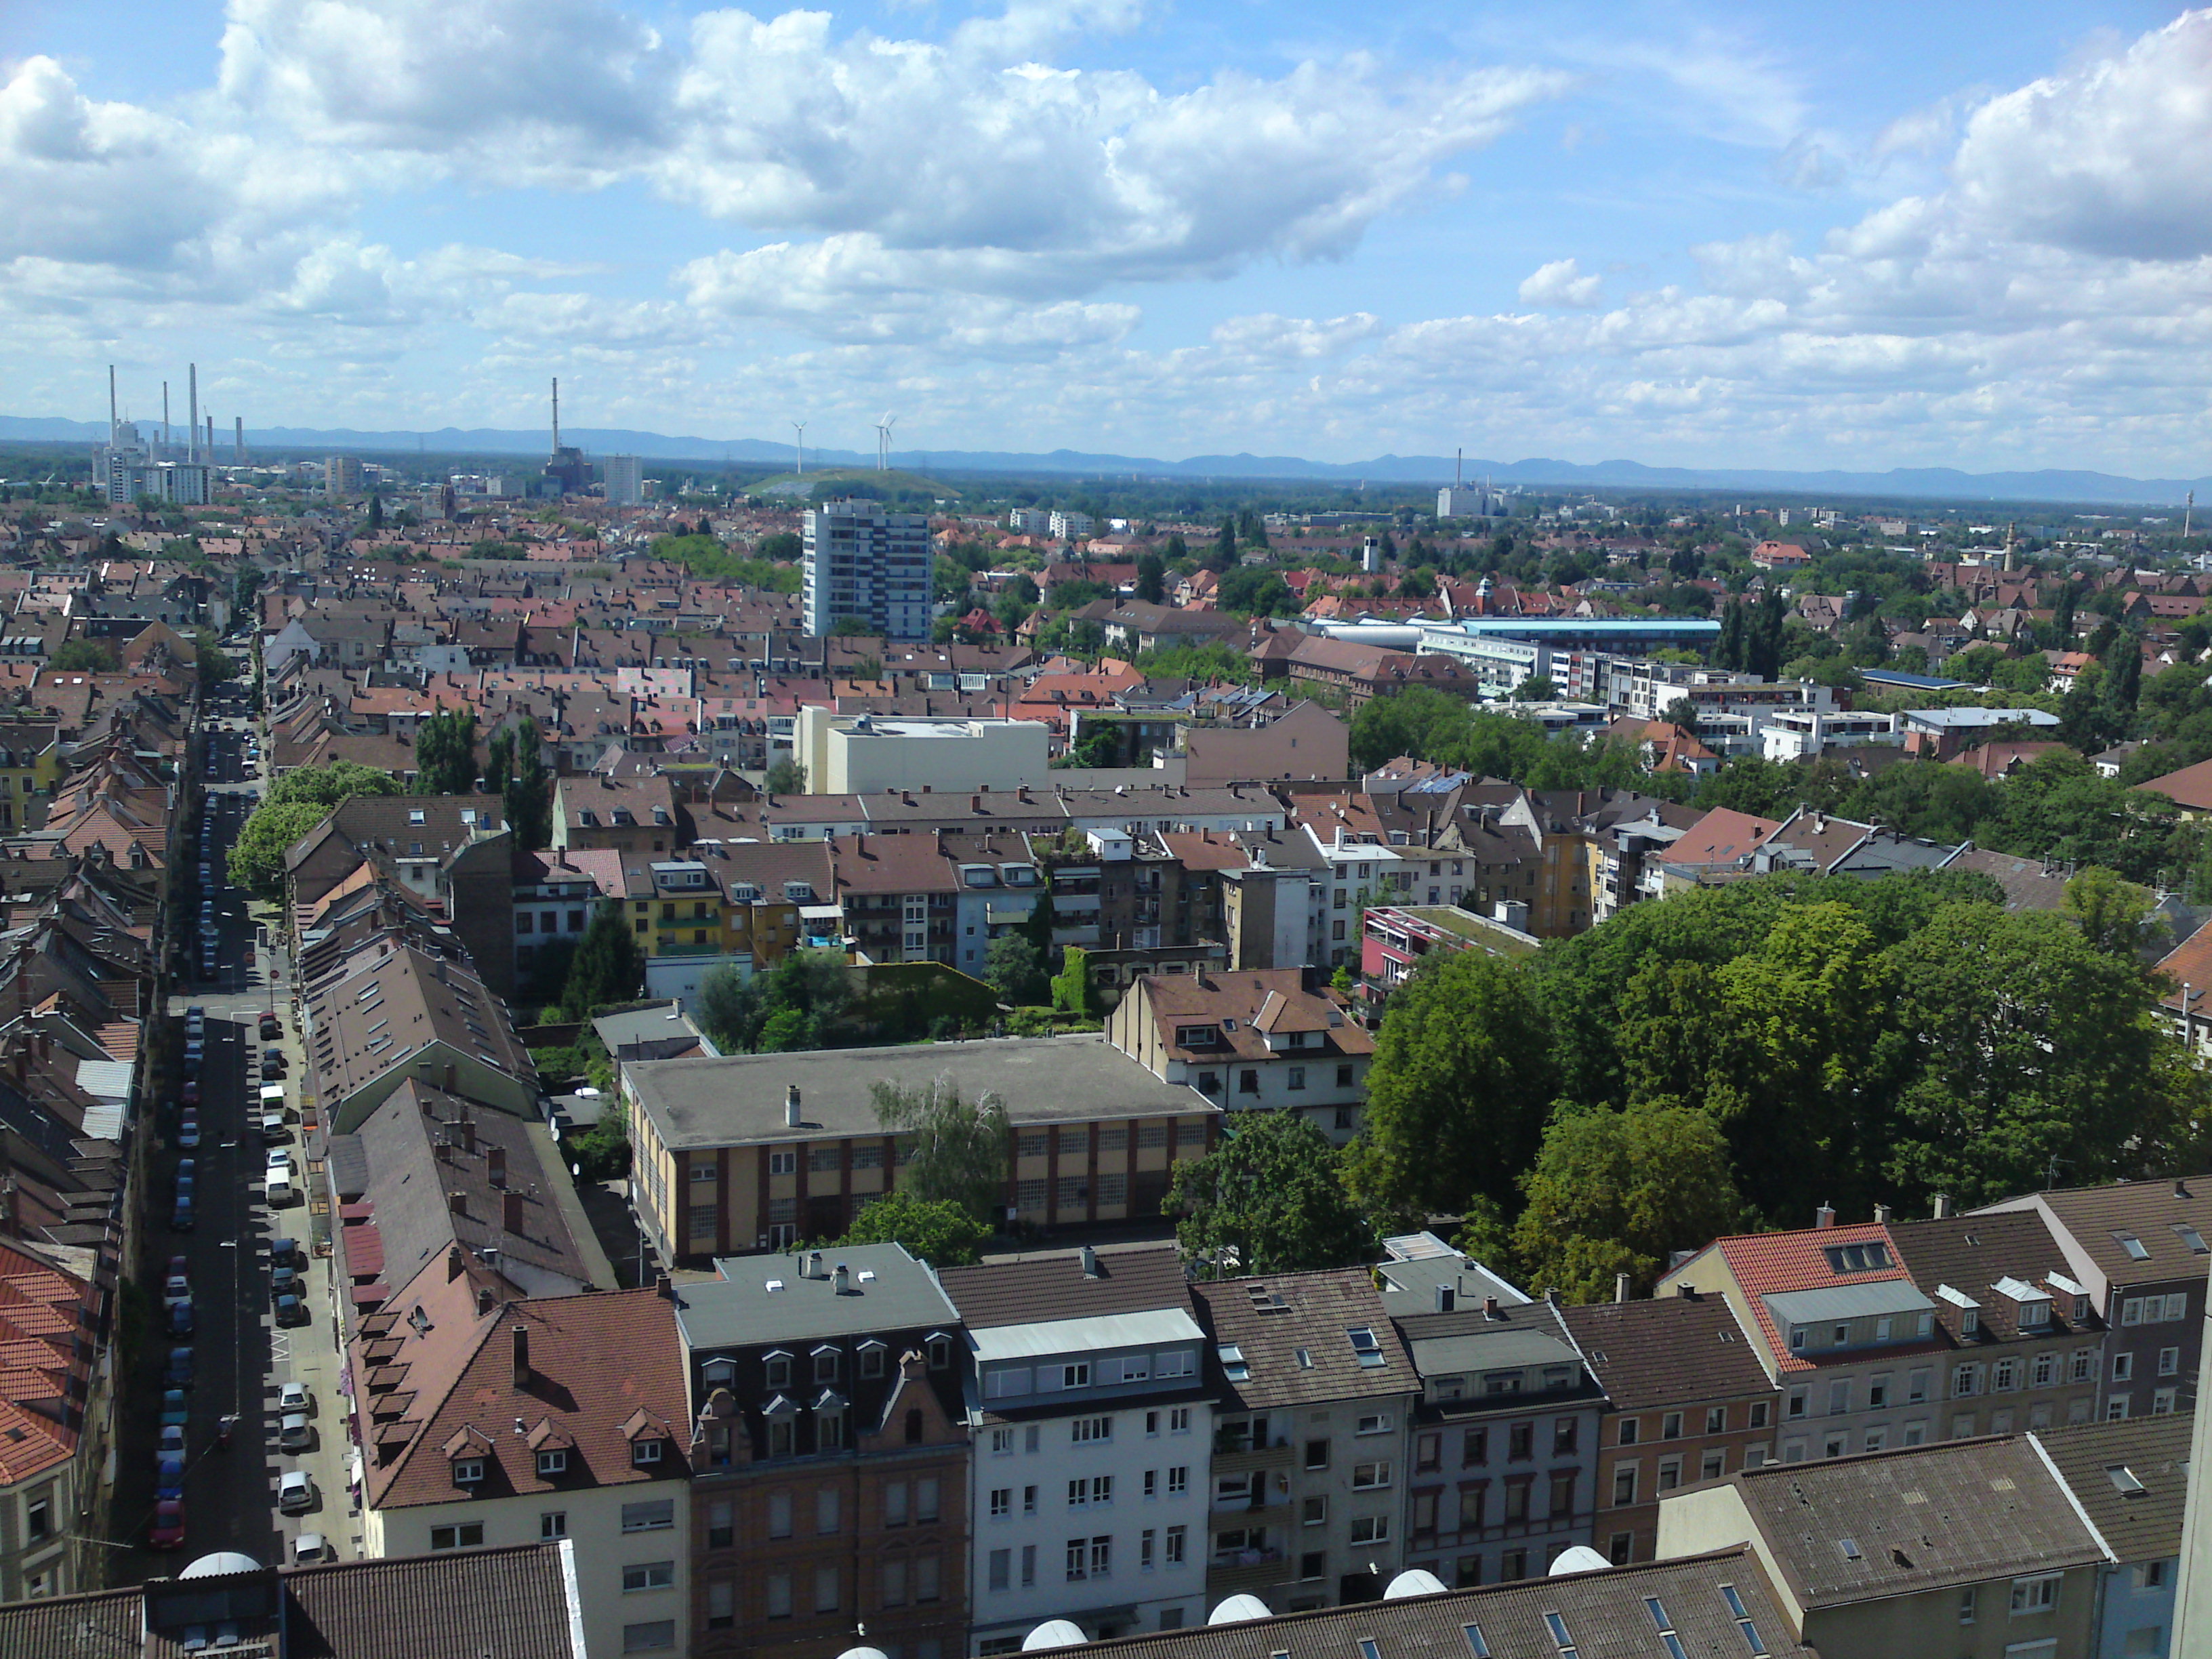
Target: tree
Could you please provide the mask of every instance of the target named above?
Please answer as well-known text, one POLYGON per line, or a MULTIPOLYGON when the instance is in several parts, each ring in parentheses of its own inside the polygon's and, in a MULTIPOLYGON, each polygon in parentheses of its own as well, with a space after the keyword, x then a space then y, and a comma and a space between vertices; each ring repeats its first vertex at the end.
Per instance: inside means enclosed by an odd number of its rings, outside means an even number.
POLYGON ((1547 675, 1530 674, 1510 692, 1511 700, 1517 702, 1555 702, 1559 695, 1555 684, 1547 675))
POLYGON ((483 782, 485 793, 505 797, 512 781, 514 769, 515 734, 512 727, 502 726, 494 731, 487 741, 483 782))
POLYGON ((1375 1236, 1347 1197, 1341 1179, 1342 1154, 1310 1119, 1295 1111, 1237 1111, 1229 1115, 1222 1142, 1203 1158, 1176 1164, 1164 1207, 1177 1218, 1177 1239, 1186 1255, 1206 1265, 1214 1276, 1292 1272, 1353 1265, 1371 1259, 1375 1236))
POLYGON ((601 904, 579 943, 562 996, 562 1006, 572 1020, 587 1019, 596 1009, 635 998, 642 982, 644 955, 618 904, 611 901, 601 904))
POLYGON ((380 494, 372 493, 367 517, 367 531, 372 536, 384 527, 385 518, 380 494))
POLYGON ((2142 960, 2170 930, 2165 916, 2155 908, 2155 896, 2145 887, 2124 880, 2108 869, 2093 866, 2083 869, 2065 884, 2061 912, 2075 921, 2084 938, 2095 948, 2127 959, 2142 960))
POLYGON ((876 1113, 884 1129, 904 1140, 898 1188, 917 1200, 950 1202, 979 1221, 989 1222, 1003 1201, 1010 1132, 1006 1103, 988 1091, 969 1101, 949 1077, 940 1075, 928 1085, 912 1087, 879 1081, 871 1086, 876 1113))
POLYGON ((1050 984, 1053 1008, 1085 1020, 1097 1018, 1099 1012, 1098 998, 1088 960, 1089 952, 1080 946, 1066 947, 1062 971, 1053 978, 1050 984))
POLYGON ((118 672, 120 665, 115 648, 105 642, 82 639, 73 639, 65 641, 55 649, 49 658, 47 665, 56 672, 110 673, 118 672))
POLYGON ((329 806, 313 802, 295 802, 259 806, 244 823, 228 853, 226 863, 231 882, 264 896, 276 893, 282 886, 285 854, 292 846, 318 826, 329 813, 329 806))
POLYGON ((1432 1212, 1458 1212, 1478 1194, 1507 1205, 1515 1198, 1516 1178, 1532 1162, 1556 1087, 1549 1022, 1518 969, 1486 955, 1433 953, 1395 994, 1387 1008, 1370 1074, 1364 1127, 1347 1154, 1346 1179, 1353 1197, 1370 1215, 1419 1224, 1432 1212))
POLYGON ((519 851, 534 851, 548 846, 551 839, 552 781, 543 762, 541 733, 534 717, 525 715, 513 729, 514 772, 501 791, 507 818, 519 851))
POLYGON ((472 792, 479 775, 475 752, 475 714, 465 710, 447 711, 441 709, 419 722, 415 737, 416 775, 413 793, 421 795, 456 795, 472 792))
POLYGON ((1662 715, 1664 721, 1686 732, 1695 733, 1698 720, 1698 712, 1696 705, 1687 696, 1676 699, 1666 708, 1662 715))
POLYGON ((619 1179, 628 1174, 630 1162, 626 1111, 618 1100, 606 1105, 598 1122, 588 1129, 568 1138, 562 1147, 578 1170, 578 1178, 589 1182, 619 1179))
POLYGON ((240 672, 237 662, 222 649, 218 636, 210 629, 201 629, 194 630, 195 663, 199 684, 204 690, 237 678, 240 672))
POLYGON ((1166 562, 1158 553, 1147 550, 1139 554, 1136 562, 1134 597, 1141 602, 1158 604, 1164 602, 1166 562))
POLYGON ((901 1188, 872 1200, 855 1216, 846 1235, 833 1243, 841 1245, 897 1243, 933 1268, 974 1265, 981 1261, 981 1247, 992 1237, 992 1228, 957 1202, 943 1200, 925 1200, 901 1188))
POLYGON ((1742 1205, 1734 1185, 1728 1139, 1707 1113, 1672 1102, 1645 1102, 1618 1112, 1601 1108, 1562 1108, 1547 1127, 1540 1152, 1525 1182, 1528 1204, 1513 1231, 1514 1255, 1530 1284, 1556 1286, 1570 1301, 1589 1302, 1612 1298, 1617 1273, 1627 1271, 1639 1291, 1647 1291, 1666 1269, 1674 1249, 1694 1249, 1741 1225, 1742 1205))
POLYGON ((991 941, 986 951, 984 976, 1007 1005, 1036 1006, 1043 1001, 1047 989, 1047 977, 1042 954, 1032 939, 1021 932, 1011 931, 991 941))

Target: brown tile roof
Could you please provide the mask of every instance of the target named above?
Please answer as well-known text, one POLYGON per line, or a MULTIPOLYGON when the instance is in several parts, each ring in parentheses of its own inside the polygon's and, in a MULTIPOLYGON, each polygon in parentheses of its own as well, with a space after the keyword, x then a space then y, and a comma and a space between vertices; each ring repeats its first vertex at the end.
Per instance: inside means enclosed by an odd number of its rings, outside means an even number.
MULTIPOLYGON (((443 1446, 467 1443, 485 1460, 485 1480, 470 1490, 482 1498, 690 1478, 687 1391, 672 1302, 653 1289, 511 1301, 474 1323, 463 1340, 436 1353, 425 1338, 407 1343, 408 1380, 416 1399, 409 1444, 395 1459, 368 1469, 369 1501, 386 1507, 465 1501, 471 1493, 455 1486, 443 1446), (542 1423, 574 1437, 567 1473, 541 1478, 524 1436, 542 1423), (632 1424, 640 1414, 667 1437, 660 1462, 642 1467, 631 1462, 632 1424), (514 1330, 526 1328, 528 1381, 517 1385, 514 1330), (427 1351, 417 1362, 408 1349, 427 1351)), ((404 1319, 394 1333, 411 1330, 404 1319)))
POLYGON ((1947 862, 1945 869, 1978 872, 1992 878, 2004 891, 2004 908, 2011 911, 2060 909, 2067 878, 2041 860, 1970 847, 1947 862))
POLYGON ((1237 1408, 1251 1409, 1414 1392, 1420 1383, 1370 1270, 1364 1267, 1194 1284, 1191 1288, 1198 1317, 1217 1346, 1235 1346, 1249 1375, 1242 1382, 1226 1380, 1218 1357, 1209 1359, 1207 1376, 1237 1408), (1373 1333, 1383 1363, 1373 1367, 1360 1364, 1347 1333, 1358 1328, 1373 1333))
MULTIPOLYGON (((2040 1213, 2026 1211, 1888 1224, 1889 1236, 1917 1287, 1935 1300, 1936 1324, 1963 1348, 2024 1339, 2036 1341, 2083 1329, 2071 1322, 2072 1295, 2055 1295, 2047 1326, 2024 1331, 2017 1322, 2018 1304, 1993 1288, 1998 1279, 2009 1277, 2050 1292, 2045 1278, 2065 1266, 2061 1246, 2040 1213), (1944 1285, 1971 1297, 1978 1304, 1978 1336, 1967 1337, 1961 1329, 1964 1310, 1934 1293, 1944 1285)), ((2091 1322, 2087 1331, 2101 1336, 2102 1323, 2091 1322)))
POLYGON ((1085 1274, 1079 1250, 1031 1253, 979 1266, 947 1269, 941 1275, 942 1286, 966 1325, 973 1329, 1168 1309, 1188 1310, 1191 1294, 1176 1248, 1170 1243, 1146 1243, 1097 1249, 1096 1277, 1085 1274))
POLYGON ((2212 1239, 2212 1178, 2117 1183, 2106 1187, 2044 1192, 2027 1200, 2007 1200, 2004 1210, 2040 1206, 2116 1286, 2205 1277, 2208 1262, 2173 1231, 2178 1224, 2194 1227, 2203 1237, 2212 1239), (2116 1235, 2134 1237, 2147 1255, 2136 1260, 2116 1235))
POLYGON ((2047 1466, 2025 1437, 1965 1441, 1814 1462, 1771 1465, 1731 1476, 1800 1606, 1820 1608, 2094 1563, 2104 1554, 2047 1466))
POLYGON ((2123 1563, 2172 1557, 2179 1553, 2194 1413, 2180 1413, 2058 1428, 2033 1434, 2098 1530, 2123 1563), (2142 1488, 2137 1492, 2115 1476, 2124 1472, 2142 1488))
POLYGON ((1727 1303, 1717 1295, 1692 1298, 1677 1296, 1565 1308, 1564 1319, 1591 1371, 1616 1409, 1631 1410, 1772 1394, 1776 1391, 1727 1303))
POLYGON ((1177 1058, 1194 1060, 1218 1060, 1230 1054, 1253 1059, 1297 1058, 1301 1054, 1372 1054, 1372 1036, 1328 995, 1303 989, 1301 969, 1215 971, 1188 975, 1147 975, 1144 981, 1146 996, 1162 1042, 1177 1058), (1325 1040, 1319 1048, 1271 1050, 1264 1039, 1268 1032, 1319 1032, 1325 1040), (1178 1026, 1210 1025, 1219 1041, 1203 1048, 1185 1048, 1174 1041, 1178 1026))
POLYGON ((2144 792, 2163 795, 2182 807, 2196 811, 2212 811, 2212 760, 2207 760, 2148 781, 2139 786, 2144 792))

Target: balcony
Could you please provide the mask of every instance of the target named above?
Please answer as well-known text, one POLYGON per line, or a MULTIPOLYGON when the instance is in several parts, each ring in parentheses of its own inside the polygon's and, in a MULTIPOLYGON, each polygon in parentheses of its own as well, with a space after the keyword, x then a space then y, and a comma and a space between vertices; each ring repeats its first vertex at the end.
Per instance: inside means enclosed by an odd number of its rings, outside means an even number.
POLYGON ((1206 1587, 1208 1599, 1213 1601, 1240 1592, 1264 1595, 1267 1591, 1288 1583, 1294 1568, 1279 1547, 1259 1551, 1244 1551, 1209 1559, 1206 1587))
POLYGON ((1211 1467, 1216 1475, 1290 1468, 1294 1451, 1286 1436, 1273 1444, 1251 1446, 1241 1438, 1218 1437, 1211 1467))

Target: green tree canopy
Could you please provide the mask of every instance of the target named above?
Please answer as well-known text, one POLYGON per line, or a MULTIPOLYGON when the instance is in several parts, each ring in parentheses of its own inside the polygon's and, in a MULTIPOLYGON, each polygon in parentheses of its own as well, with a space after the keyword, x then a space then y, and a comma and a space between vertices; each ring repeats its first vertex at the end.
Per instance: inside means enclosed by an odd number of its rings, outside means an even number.
POLYGON ((80 639, 64 641, 52 653, 47 662, 48 667, 58 672, 113 672, 119 671, 119 659, 113 647, 104 641, 80 639))
POLYGON ((541 732, 534 717, 526 715, 513 726, 513 771, 500 787, 507 818, 519 851, 535 851, 550 845, 554 781, 543 760, 541 732))
POLYGON ((1042 1005, 1048 991, 1043 955, 1033 940, 1022 932, 1011 931, 991 941, 986 951, 984 977, 1006 1004, 1018 1006, 1042 1005))
POLYGON ((583 1020, 599 1008, 633 999, 639 994, 644 975, 644 954, 618 903, 602 902, 578 944, 562 997, 562 1004, 571 1019, 583 1020))
POLYGON ((1175 1164, 1165 1210, 1177 1218, 1177 1237, 1185 1254, 1204 1263, 1215 1276, 1291 1272, 1352 1265, 1370 1259, 1376 1242, 1373 1231, 1349 1200, 1342 1180, 1342 1154, 1310 1119, 1295 1111, 1237 1111, 1229 1115, 1221 1143, 1203 1158, 1175 1164))
POLYGON ((992 1236, 992 1228, 957 1202, 944 1200, 921 1200, 902 1188, 872 1200, 855 1216, 846 1235, 833 1243, 844 1245, 898 1243, 910 1254, 938 1269, 980 1262, 981 1247, 992 1236))
POLYGON ((926 1085, 909 1086, 878 1082, 871 1086, 877 1115, 886 1130, 901 1138, 903 1163, 899 1173, 899 1188, 916 1200, 949 1202, 980 1222, 988 1223, 1004 1200, 1010 1129, 1006 1104, 999 1096, 988 1091, 969 1101, 949 1077, 940 1076, 926 1085))
POLYGON ((1514 1200, 1516 1176, 1532 1163, 1558 1080, 1550 1049, 1551 1024, 1530 994, 1524 975, 1485 955, 1433 953, 1392 996, 1376 1043, 1363 1130, 1347 1154, 1346 1181, 1354 1198, 1370 1216, 1419 1225, 1432 1212, 1457 1212, 1479 1194, 1506 1204, 1514 1200))
POLYGON ((480 775, 475 752, 475 714, 466 710, 440 710, 418 723, 414 743, 416 773, 413 793, 421 795, 451 795, 471 793, 480 775))

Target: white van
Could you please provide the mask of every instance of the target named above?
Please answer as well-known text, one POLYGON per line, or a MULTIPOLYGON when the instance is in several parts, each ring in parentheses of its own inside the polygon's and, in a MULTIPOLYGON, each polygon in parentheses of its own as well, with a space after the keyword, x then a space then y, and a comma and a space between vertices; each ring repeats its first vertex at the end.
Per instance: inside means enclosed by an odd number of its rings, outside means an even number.
POLYGON ((295 1201, 295 1188, 289 1170, 272 1166, 268 1171, 265 1189, 266 1202, 270 1208, 286 1207, 295 1201))

